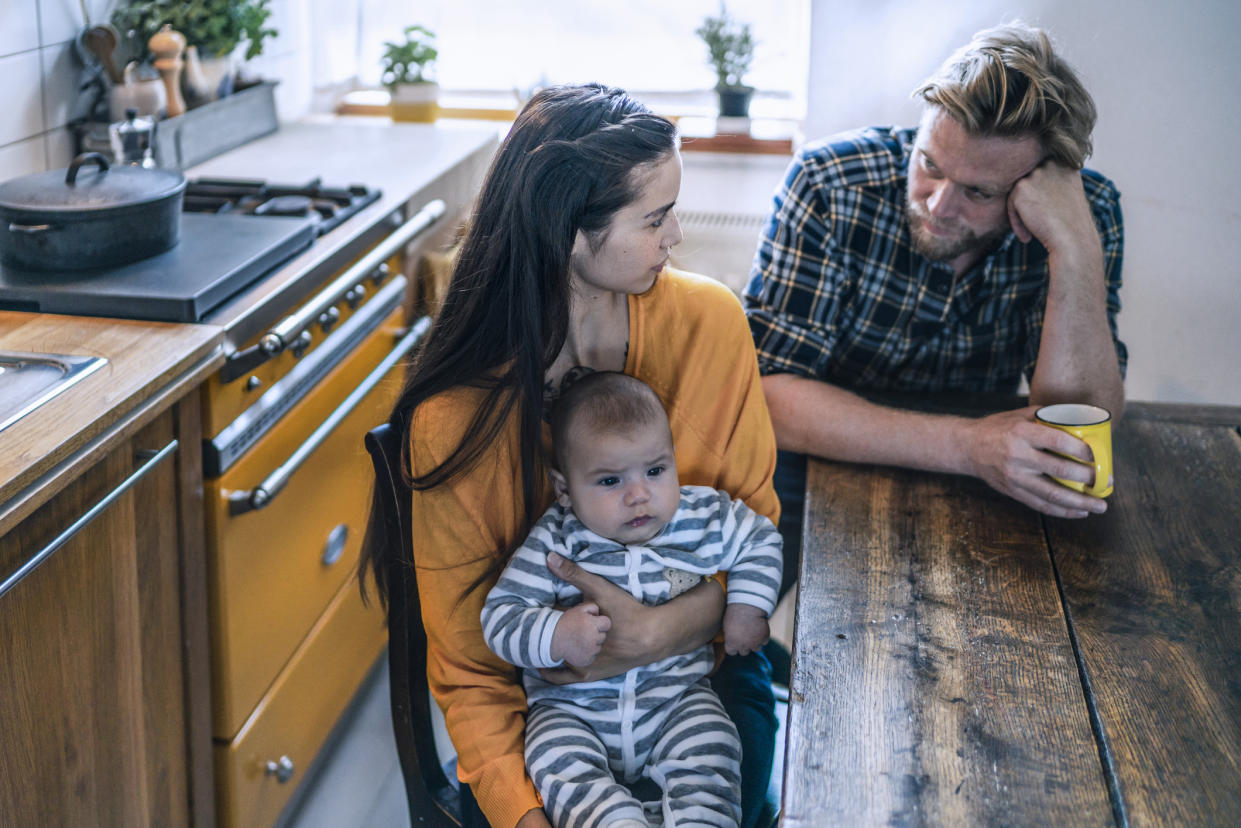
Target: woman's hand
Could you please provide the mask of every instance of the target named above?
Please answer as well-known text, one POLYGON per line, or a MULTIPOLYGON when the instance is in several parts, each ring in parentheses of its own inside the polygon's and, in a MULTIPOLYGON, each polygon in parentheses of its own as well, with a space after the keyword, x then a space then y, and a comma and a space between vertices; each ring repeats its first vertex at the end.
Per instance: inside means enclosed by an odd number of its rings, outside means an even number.
POLYGON ((516 828, 551 828, 550 823, 544 811, 540 808, 536 808, 526 812, 521 818, 517 824, 516 828))
POLYGON ((710 641, 718 631, 724 608, 724 593, 712 579, 656 608, 643 605, 622 589, 601 576, 587 572, 573 562, 551 552, 548 556, 548 565, 554 574, 581 590, 583 601, 597 604, 600 613, 611 620, 611 626, 599 655, 587 669, 576 669, 565 667, 539 671, 543 678, 552 683, 564 684, 608 678, 672 655, 687 652, 710 641))

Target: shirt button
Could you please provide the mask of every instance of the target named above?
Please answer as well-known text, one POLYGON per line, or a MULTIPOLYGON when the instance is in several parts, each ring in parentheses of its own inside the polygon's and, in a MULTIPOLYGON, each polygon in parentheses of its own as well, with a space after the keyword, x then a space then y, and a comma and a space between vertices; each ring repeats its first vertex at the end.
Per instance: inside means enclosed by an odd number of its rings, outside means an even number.
POLYGON ((950 285, 946 280, 941 279, 937 279, 932 282, 931 286, 933 291, 940 294, 945 294, 948 292, 950 285))

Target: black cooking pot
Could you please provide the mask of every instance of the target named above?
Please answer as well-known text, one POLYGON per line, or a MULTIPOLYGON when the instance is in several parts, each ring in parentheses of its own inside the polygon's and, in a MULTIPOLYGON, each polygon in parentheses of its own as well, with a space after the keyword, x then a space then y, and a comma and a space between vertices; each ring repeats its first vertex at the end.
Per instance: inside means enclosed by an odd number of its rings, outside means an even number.
POLYGON ((126 165, 110 166, 106 158, 97 152, 78 155, 67 170, 56 170, 19 177, 0 184, 0 262, 15 267, 41 269, 83 269, 124 264, 160 253, 178 244, 185 179, 181 172, 126 165), (98 169, 81 169, 92 162, 98 169))

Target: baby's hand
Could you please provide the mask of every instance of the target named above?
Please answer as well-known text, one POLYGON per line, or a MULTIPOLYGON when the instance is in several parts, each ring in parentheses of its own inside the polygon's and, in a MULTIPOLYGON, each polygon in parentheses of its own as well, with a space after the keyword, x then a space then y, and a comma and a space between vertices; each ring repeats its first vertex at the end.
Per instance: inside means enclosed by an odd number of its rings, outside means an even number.
POLYGON ((751 605, 742 603, 732 603, 727 606, 723 620, 723 627, 726 653, 730 655, 746 655, 760 648, 771 637, 767 615, 761 610, 751 605))
POLYGON ((598 605, 594 603, 583 603, 566 610, 554 630, 550 648, 550 656, 557 661, 563 660, 573 667, 586 667, 592 663, 600 651, 612 621, 606 616, 600 615, 598 605))

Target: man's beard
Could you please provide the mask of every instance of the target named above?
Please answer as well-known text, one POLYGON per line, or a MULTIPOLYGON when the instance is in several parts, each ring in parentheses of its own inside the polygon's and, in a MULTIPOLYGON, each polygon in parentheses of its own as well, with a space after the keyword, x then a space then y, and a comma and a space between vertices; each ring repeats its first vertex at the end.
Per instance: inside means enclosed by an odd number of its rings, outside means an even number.
POLYGON ((933 222, 924 207, 912 202, 907 191, 905 201, 906 215, 914 248, 927 259, 938 262, 948 262, 970 252, 978 252, 984 255, 997 248, 1011 230, 1007 221, 981 236, 971 230, 961 230, 958 235, 947 237, 934 235, 927 226, 933 222))

